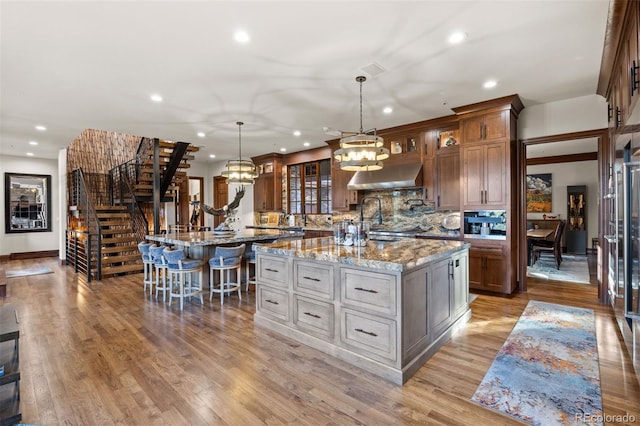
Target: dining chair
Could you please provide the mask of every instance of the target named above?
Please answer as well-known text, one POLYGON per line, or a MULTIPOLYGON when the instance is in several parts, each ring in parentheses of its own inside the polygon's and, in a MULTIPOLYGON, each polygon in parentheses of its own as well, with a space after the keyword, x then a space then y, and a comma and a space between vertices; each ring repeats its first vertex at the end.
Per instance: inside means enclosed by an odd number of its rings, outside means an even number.
POLYGON ((235 247, 216 247, 213 256, 209 259, 210 273, 210 299, 211 301, 214 293, 219 293, 221 306, 224 302, 224 295, 237 290, 239 298, 241 300, 241 268, 243 257, 245 250, 245 243, 235 247), (219 271, 219 287, 215 289, 215 281, 214 277, 215 271, 219 271), (235 270, 235 282, 231 282, 231 271, 235 270), (226 281, 224 277, 226 271, 226 281))
POLYGON ((542 252, 549 252, 553 254, 555 263, 558 270, 562 261, 562 253, 561 240, 566 222, 560 220, 553 235, 553 240, 538 240, 534 242, 532 247, 533 265, 538 260, 542 252))

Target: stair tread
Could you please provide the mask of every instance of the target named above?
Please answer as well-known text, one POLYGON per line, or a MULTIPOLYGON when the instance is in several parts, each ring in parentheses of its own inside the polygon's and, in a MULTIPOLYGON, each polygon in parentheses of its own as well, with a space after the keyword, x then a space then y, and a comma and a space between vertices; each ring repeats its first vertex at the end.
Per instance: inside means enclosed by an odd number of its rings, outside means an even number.
POLYGON ((129 218, 130 216, 131 215, 127 212, 121 212, 117 213, 97 213, 97 216, 99 219, 103 218, 107 219, 112 218, 129 218))
POLYGON ((139 253, 139 249, 138 249, 137 245, 132 245, 130 246, 124 246, 106 247, 102 249, 102 253, 104 254, 117 253, 123 253, 134 252, 139 253))
POLYGON ((103 256, 102 261, 102 265, 124 262, 134 261, 138 261, 142 258, 139 253, 134 253, 126 255, 103 256))
POLYGON ((111 211, 126 211, 128 207, 124 206, 104 205, 97 205, 99 206, 94 206, 95 211, 106 211, 104 210, 111 211))
POLYGON ((126 234, 132 234, 133 232, 132 228, 130 227, 126 227, 128 228, 123 228, 119 229, 115 228, 103 229, 101 231, 102 235, 126 234))
POLYGON ((102 275, 111 275, 120 273, 133 272, 143 272, 143 263, 135 264, 130 264, 117 266, 103 267, 102 270, 102 275))
POLYGON ((108 244, 129 242, 136 241, 136 238, 132 236, 131 236, 126 237, 106 238, 102 238, 102 243, 104 244, 108 244))

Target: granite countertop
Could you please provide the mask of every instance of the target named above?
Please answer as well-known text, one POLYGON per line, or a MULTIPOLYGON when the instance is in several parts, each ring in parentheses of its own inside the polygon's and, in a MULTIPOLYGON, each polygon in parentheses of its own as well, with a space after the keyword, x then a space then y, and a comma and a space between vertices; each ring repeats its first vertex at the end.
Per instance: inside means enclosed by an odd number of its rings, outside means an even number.
POLYGON ((148 240, 188 247, 229 244, 270 240, 285 238, 301 238, 305 235, 303 231, 292 231, 276 229, 243 229, 238 232, 231 231, 219 232, 213 231, 197 232, 172 233, 154 236, 152 235, 145 237, 148 240))
POLYGON ((426 263, 445 257, 469 247, 469 242, 427 239, 403 238, 393 242, 383 242, 367 241, 367 245, 362 247, 334 245, 333 237, 325 237, 301 240, 278 241, 268 244, 259 244, 255 245, 256 252, 260 252, 286 256, 338 263, 370 268, 397 271, 405 271, 426 263))

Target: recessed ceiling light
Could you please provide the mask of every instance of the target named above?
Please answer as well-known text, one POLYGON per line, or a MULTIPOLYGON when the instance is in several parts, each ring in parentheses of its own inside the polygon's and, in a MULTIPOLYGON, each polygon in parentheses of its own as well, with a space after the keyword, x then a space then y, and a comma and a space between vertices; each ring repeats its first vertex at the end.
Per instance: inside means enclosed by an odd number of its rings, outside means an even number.
POLYGON ((300 136, 301 134, 302 133, 298 130, 295 130, 293 133, 294 136, 300 136))
POLYGON ((487 89, 494 88, 497 84, 498 83, 494 80, 487 80, 483 85, 484 88, 487 89))
POLYGON ((162 102, 163 99, 162 96, 161 96, 157 94, 152 94, 150 97, 151 100, 155 102, 162 102))
POLYGON ((303 146, 304 145, 306 147, 310 146, 310 143, 308 142, 304 142, 303 146))
POLYGON ((210 154, 209 156, 210 158, 214 158, 217 156, 214 154, 210 154))
POLYGON ((281 148, 280 149, 281 152, 286 152, 286 148, 283 147, 281 148))
POLYGON ((26 155, 29 156, 34 156, 34 153, 31 152, 27 152, 26 155))
POLYGON ((37 125, 36 124, 35 129, 41 131, 45 131, 48 129, 45 126, 41 125, 37 125))
POLYGON ((388 114, 392 113, 393 112, 393 108, 389 106, 385 107, 384 106, 383 113, 388 114))
POLYGON ((234 33, 234 39, 239 43, 246 43, 250 41, 250 39, 249 35, 246 31, 242 30, 239 30, 234 33))
POLYGON ((203 132, 199 132, 198 131, 197 136, 203 138, 205 137, 205 133, 203 132))
POLYGON ((467 38, 467 34, 463 32, 453 32, 449 37, 448 41, 452 44, 456 44, 461 42, 467 38))
POLYGON ((29 144, 34 146, 38 145, 38 142, 36 141, 30 141, 29 144))

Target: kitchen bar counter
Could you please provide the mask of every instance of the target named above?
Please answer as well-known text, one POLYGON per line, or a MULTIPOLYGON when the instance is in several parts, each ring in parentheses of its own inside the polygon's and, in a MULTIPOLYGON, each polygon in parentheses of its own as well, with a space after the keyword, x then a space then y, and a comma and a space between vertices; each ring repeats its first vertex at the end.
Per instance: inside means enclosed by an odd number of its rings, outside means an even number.
POLYGON ((457 241, 448 241, 432 239, 401 238, 396 241, 388 242, 378 242, 369 240, 366 246, 358 247, 337 245, 333 243, 333 237, 320 238, 277 242, 267 245, 256 246, 256 251, 279 255, 358 266, 367 268, 397 271, 404 271, 449 256, 456 252, 469 247, 468 243, 457 241))
POLYGON ((471 316, 468 300, 468 244, 460 241, 429 240, 406 238, 393 242, 368 242, 364 247, 336 246, 332 237, 289 241, 256 245, 256 309, 254 323, 347 362, 399 385, 405 383, 471 316))
POLYGON ((196 232, 173 233, 154 236, 149 234, 145 239, 162 243, 188 247, 197 247, 236 244, 240 244, 249 242, 270 241, 283 238, 301 238, 305 235, 303 231, 272 229, 243 229, 237 232, 233 231, 218 231, 196 232))

